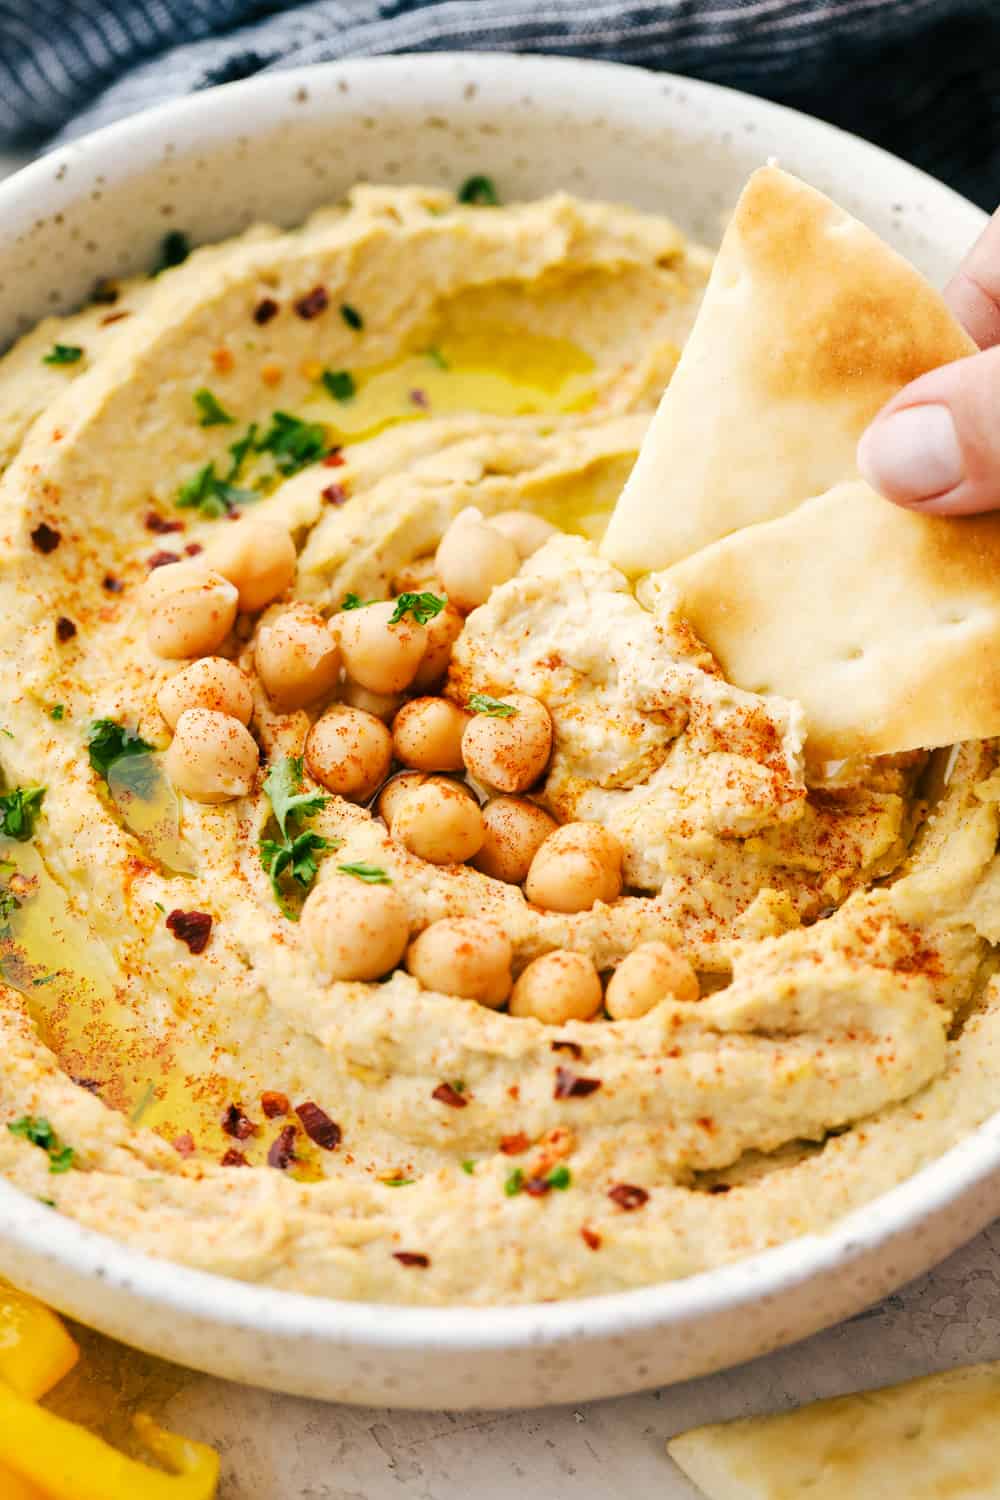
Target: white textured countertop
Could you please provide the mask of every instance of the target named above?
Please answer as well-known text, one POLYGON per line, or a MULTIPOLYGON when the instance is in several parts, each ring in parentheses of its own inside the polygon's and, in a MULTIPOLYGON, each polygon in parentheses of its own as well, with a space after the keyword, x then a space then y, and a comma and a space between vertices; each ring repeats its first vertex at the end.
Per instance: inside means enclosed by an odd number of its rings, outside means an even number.
MULTIPOLYGON (((861 1316, 765 1359, 685 1385, 577 1408, 453 1414, 335 1406, 288 1398, 173 1369, 80 1329, 84 1360, 62 1397, 75 1413, 89 1404, 86 1388, 96 1376, 95 1406, 121 1392, 130 1403, 153 1412, 170 1427, 215 1445, 223 1455, 220 1500, 511 1500, 692 1500, 697 1494, 667 1458, 664 1443, 674 1433, 705 1422, 791 1407, 809 1400, 913 1377, 946 1366, 1000 1357, 1000 1221, 934 1271, 861 1316), (73 1401, 73 1386, 85 1394, 73 1401)), ((0 178, 15 170, 23 159, 0 155, 0 178)))

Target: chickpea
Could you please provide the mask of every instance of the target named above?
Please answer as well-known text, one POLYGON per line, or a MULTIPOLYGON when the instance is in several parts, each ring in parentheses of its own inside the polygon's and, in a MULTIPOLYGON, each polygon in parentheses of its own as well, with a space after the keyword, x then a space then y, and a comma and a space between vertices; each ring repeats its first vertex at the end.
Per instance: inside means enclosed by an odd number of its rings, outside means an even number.
POLYGON ((403 957, 409 937, 409 919, 405 902, 393 885, 370 885, 348 875, 337 875, 316 886, 307 897, 302 908, 300 928, 304 939, 316 958, 318 967, 326 980, 371 981, 379 978, 395 967, 403 957))
POLYGON ((333 692, 337 684, 340 667, 340 650, 336 639, 328 624, 319 613, 304 605, 296 605, 259 628, 254 653, 255 666, 262 685, 272 705, 280 712, 289 712, 304 707, 333 692))
POLYGON ((525 892, 530 902, 549 910, 571 913, 590 909, 596 901, 612 902, 621 894, 623 849, 615 836, 597 823, 573 822, 559 827, 541 844, 532 860, 525 885, 525 892))
POLYGON ((688 1002, 698 1001, 701 987, 689 961, 673 947, 661 941, 650 941, 637 947, 620 962, 608 983, 606 994, 606 1009, 614 1020, 634 1019, 644 1015, 664 1000, 671 999, 688 1002))
POLYGON ((515 983, 510 998, 509 1011, 512 1016, 530 1017, 556 1026, 571 1020, 588 1021, 598 1013, 603 1002, 600 977, 590 958, 583 954, 568 950, 555 950, 536 959, 526 967, 515 983))
POLYGON ((406 959, 406 968, 426 988, 480 1003, 490 1008, 501 1006, 511 990, 512 945, 506 934, 492 922, 478 918, 441 919, 424 930, 409 947, 406 959))
POLYGON ((388 774, 392 756, 392 743, 389 731, 382 721, 362 710, 335 704, 314 723, 306 739, 305 760, 311 775, 329 790, 356 802, 366 801, 388 774))
POLYGON ((482 814, 478 805, 463 789, 435 779, 405 793, 393 808, 392 835, 416 856, 435 864, 463 863, 477 853, 483 842, 484 830, 482 814))
POLYGON ((476 510, 461 512, 446 530, 436 553, 436 565, 443 589, 452 603, 466 613, 485 603, 494 588, 514 577, 520 567, 520 556, 514 543, 501 532, 484 521, 476 510))
POLYGON ((297 561, 296 549, 287 528, 262 516, 241 519, 221 529, 206 548, 205 561, 239 590, 239 611, 246 613, 258 612, 283 595, 294 583, 297 561))
POLYGON ((499 797, 489 801, 483 810, 485 837, 483 845, 473 861, 475 867, 488 876, 513 884, 523 884, 535 854, 542 843, 559 825, 549 814, 532 802, 515 797, 499 797))
POLYGON ((424 784, 428 779, 424 773, 416 771, 404 771, 392 777, 383 788, 379 795, 376 805, 376 810, 391 831, 393 816, 401 798, 408 792, 424 784))
POLYGON ((396 608, 395 601, 389 600, 342 612, 337 621, 344 665, 349 676, 362 686, 377 694, 392 694, 404 691, 411 684, 426 649, 427 631, 408 614, 394 624, 389 624, 396 608))
POLYGON ((235 622, 238 604, 238 591, 226 578, 205 566, 200 558, 156 568, 143 585, 142 600, 148 619, 148 641, 153 653, 169 660, 203 656, 215 652, 229 634, 235 622))
POLYGON ((547 764, 552 746, 552 722, 547 709, 539 700, 520 693, 507 693, 501 700, 516 710, 513 715, 502 717, 483 713, 474 715, 464 733, 462 747, 465 766, 476 779, 503 792, 514 793, 524 791, 540 778, 547 764))
POLYGON ((497 513, 489 519, 489 524, 500 531, 514 544, 522 561, 531 556, 552 536, 556 534, 559 529, 534 512, 516 509, 497 513))
POLYGON ((386 722, 392 720, 401 708, 405 700, 402 694, 380 694, 363 687, 352 679, 348 678, 343 685, 341 701, 352 707, 358 708, 370 713, 386 722))
POLYGON ((425 692, 434 687, 444 675, 450 662, 453 647, 464 625, 464 617, 450 602, 426 624, 427 640, 424 655, 411 684, 413 691, 425 692))
POLYGON ((422 771, 457 771, 463 768, 462 737, 470 716, 447 699, 436 697, 419 697, 407 702, 396 716, 392 728, 395 757, 405 766, 422 771))
POLYGON ((156 700, 160 713, 169 727, 173 730, 181 713, 190 708, 204 708, 235 717, 245 726, 249 724, 253 710, 252 692, 247 676, 233 663, 221 657, 206 657, 189 664, 160 687, 156 700))
POLYGON ((257 744, 245 726, 231 715, 204 708, 191 708, 183 711, 177 719, 174 736, 164 756, 164 769, 174 788, 194 800, 206 804, 216 804, 247 795, 252 791, 259 760, 257 744))

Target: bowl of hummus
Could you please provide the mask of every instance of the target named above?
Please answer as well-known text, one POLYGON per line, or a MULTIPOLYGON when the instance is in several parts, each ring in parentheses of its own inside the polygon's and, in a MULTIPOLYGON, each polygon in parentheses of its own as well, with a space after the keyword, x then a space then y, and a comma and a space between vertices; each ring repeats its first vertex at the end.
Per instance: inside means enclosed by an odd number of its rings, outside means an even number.
POLYGON ((697 315, 724 220, 747 173, 772 154, 864 217, 938 280, 958 259, 983 217, 944 188, 857 140, 726 90, 602 65, 469 55, 342 64, 233 86, 144 115, 48 156, 0 188, 0 533, 0 1270, 98 1327, 191 1365, 293 1392, 399 1405, 511 1405, 613 1394, 744 1359, 857 1309, 960 1242, 996 1212, 996 1009, 986 915, 997 802, 992 742, 809 765, 796 703, 732 686, 683 616, 657 606, 601 551, 601 537, 697 315))

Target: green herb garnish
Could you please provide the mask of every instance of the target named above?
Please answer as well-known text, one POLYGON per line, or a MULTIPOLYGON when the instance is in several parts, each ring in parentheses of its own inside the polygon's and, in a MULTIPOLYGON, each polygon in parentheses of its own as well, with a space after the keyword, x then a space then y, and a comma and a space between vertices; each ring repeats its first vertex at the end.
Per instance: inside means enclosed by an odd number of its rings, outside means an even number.
POLYGON ((558 1190, 565 1190, 570 1186, 572 1181, 570 1169, 563 1164, 554 1169, 545 1180, 550 1188, 558 1190))
POLYGON ((472 712, 495 717, 506 718, 516 715, 518 711, 516 706, 483 693, 473 693, 468 700, 468 709, 472 712))
POLYGON ((352 399, 356 393, 356 384, 350 372, 343 370, 332 371, 324 370, 321 377, 322 383, 329 394, 335 399, 342 402, 352 399))
POLYGON ((48 365, 63 366, 77 363, 82 359, 84 352, 83 348, 79 346, 62 344, 57 342, 53 346, 50 352, 45 355, 42 362, 48 365))
POLYGON ((309 889, 318 872, 318 865, 314 855, 335 848, 337 843, 308 830, 295 836, 278 841, 262 838, 259 845, 262 864, 270 879, 276 898, 283 907, 283 900, 279 879, 286 869, 303 888, 309 889))
POLYGON ((360 313, 352 306, 346 303, 340 305, 340 313, 345 323, 354 330, 360 330, 363 326, 363 319, 360 313))
POLYGON ((462 1171, 468 1175, 474 1175, 476 1164, 475 1160, 469 1159, 463 1159, 460 1164, 462 1171))
POLYGON ((40 786, 22 786, 0 796, 0 833, 21 842, 31 839, 45 793, 45 788, 40 786))
POLYGON ((395 1188, 413 1184, 417 1179, 400 1177, 396 1178, 380 1179, 384 1186, 395 1188))
POLYGON ((207 387, 202 387, 193 393, 193 399, 200 412, 199 425, 206 427, 217 425, 233 425, 236 419, 223 408, 212 392, 207 387))
POLYGON ((471 176, 464 181, 458 191, 457 198, 460 203, 484 206, 499 206, 500 200, 495 185, 490 177, 481 174, 471 176))
POLYGON ((47 1152, 49 1159, 49 1172, 55 1174, 66 1173, 72 1167, 75 1154, 73 1147, 63 1145, 52 1125, 45 1117, 35 1117, 27 1115, 8 1123, 8 1130, 14 1135, 25 1139, 47 1152))
POLYGON ((330 802, 331 798, 323 793, 303 791, 303 757, 288 757, 273 765, 262 785, 270 800, 274 814, 283 837, 287 835, 287 821, 289 817, 312 817, 330 802))
POLYGON ((522 1168, 518 1167, 507 1178, 504 1185, 504 1191, 506 1195, 512 1197, 517 1195, 522 1191, 524 1183, 524 1173, 522 1168))
POLYGON ((0 933, 4 933, 9 926, 9 918, 16 911, 20 909, 21 903, 17 896, 8 887, 2 886, 0 890, 0 933))
POLYGON ((177 508, 197 509, 208 518, 216 518, 231 512, 241 504, 256 501, 260 497, 256 491, 238 488, 217 475, 214 462, 209 462, 180 486, 176 501, 177 508))
POLYGON ((87 742, 91 767, 106 781, 113 764, 124 757, 153 753, 154 747, 132 730, 112 719, 104 718, 91 723, 87 742))
POLYGON ((350 611, 365 607, 369 604, 377 602, 373 600, 364 600, 355 592, 348 592, 343 598, 340 607, 341 611, 350 611))
POLYGON ((161 242, 160 257, 159 261, 150 274, 154 277, 171 268, 183 263, 191 253, 191 247, 187 236, 181 231, 174 230, 166 234, 161 242))
POLYGON ((306 422, 286 412, 276 411, 272 415, 272 423, 255 447, 255 451, 272 453, 278 472, 287 477, 327 455, 328 447, 325 428, 321 424, 306 422))
POLYGON ((446 606, 447 598, 428 591, 421 592, 405 592, 397 598, 394 611, 388 623, 391 625, 400 622, 409 612, 417 623, 423 625, 436 616, 446 606))
POLYGON ((65 715, 65 709, 63 704, 56 704, 49 710, 49 715, 52 720, 59 722, 63 720, 65 715))
POLYGON ((443 370, 450 370, 450 364, 437 346, 429 346, 425 352, 427 357, 439 368, 443 370))
POLYGON ((138 1126, 155 1098, 155 1088, 152 1082, 148 1082, 146 1087, 129 1118, 129 1123, 133 1126, 138 1126))
POLYGON ((391 878, 382 868, 362 862, 351 862, 338 865, 339 872, 355 877, 369 884, 392 884, 391 878))
POLYGON ((232 462, 229 470, 224 477, 224 483, 232 483, 239 475, 249 453, 253 450, 257 435, 258 428, 256 423, 251 423, 245 435, 232 444, 228 450, 232 457, 232 462))

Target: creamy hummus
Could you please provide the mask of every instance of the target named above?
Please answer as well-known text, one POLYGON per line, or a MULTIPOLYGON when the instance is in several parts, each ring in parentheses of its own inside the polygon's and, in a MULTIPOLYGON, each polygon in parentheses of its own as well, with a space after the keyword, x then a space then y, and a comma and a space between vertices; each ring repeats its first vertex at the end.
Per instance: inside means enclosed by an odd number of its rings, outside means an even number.
POLYGON ((366 188, 293 234, 262 227, 155 276, 122 283, 75 317, 44 322, 0 363, 0 808, 0 1122, 0 1171, 55 1210, 158 1256, 267 1284, 334 1296, 401 1302, 511 1302, 599 1293, 689 1274, 826 1226, 938 1155, 992 1111, 1000 1082, 1000 1011, 992 979, 1000 783, 992 744, 806 770, 798 705, 732 688, 651 577, 636 591, 594 548, 694 317, 710 258, 665 220, 560 196, 518 207, 468 207, 439 192, 366 188), (467 864, 430 864, 394 838, 369 801, 317 798, 314 890, 371 870, 403 898, 411 936, 446 918, 486 918, 510 939, 515 974, 554 949, 584 954, 604 977, 642 942, 664 941, 697 973, 699 999, 667 998, 636 1019, 545 1022, 425 987, 403 964, 375 982, 325 979, 290 901, 278 902, 260 847, 275 831, 265 776, 302 750, 324 703, 280 713, 253 673, 258 632, 296 599, 335 620, 344 605, 434 587, 434 552, 453 519, 472 505, 486 519, 511 509, 539 513, 560 530, 464 620, 441 691, 455 705, 527 693, 551 715, 553 754, 529 796, 558 822, 598 823, 621 843, 624 887, 617 899, 562 913, 467 864), (178 666, 150 651, 142 587, 150 571, 211 548, 234 514, 270 517, 293 534, 298 556, 293 589, 261 615, 243 612, 220 652, 247 672, 261 763, 249 794, 212 806, 178 794, 163 769, 170 736, 156 697, 178 666))

